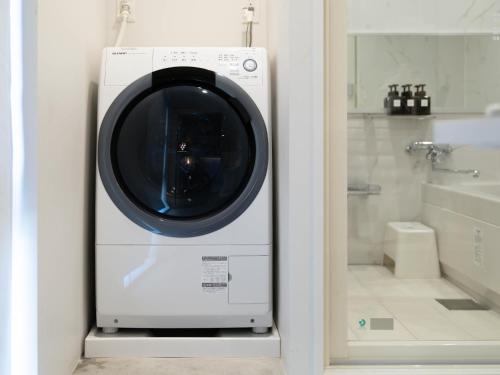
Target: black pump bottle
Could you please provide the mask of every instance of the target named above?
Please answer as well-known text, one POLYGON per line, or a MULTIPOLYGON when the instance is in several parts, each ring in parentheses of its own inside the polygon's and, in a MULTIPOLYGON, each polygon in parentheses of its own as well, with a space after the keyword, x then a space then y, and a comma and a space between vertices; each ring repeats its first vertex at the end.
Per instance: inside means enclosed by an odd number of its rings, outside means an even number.
POLYGON ((427 94, 425 90, 425 84, 418 84, 420 85, 415 85, 416 89, 415 96, 415 115, 422 116, 431 115, 431 98, 427 94))
POLYGON ((414 114, 415 106, 415 101, 411 88, 412 88, 412 84, 405 84, 407 85, 402 85, 403 89, 403 91, 401 95, 402 97, 402 102, 403 110, 405 115, 412 115, 414 114))
POLYGON ((389 92, 384 100, 384 106, 385 110, 388 115, 400 115, 404 114, 404 109, 403 107, 402 98, 397 90, 399 85, 393 84, 388 86, 389 88, 389 92))

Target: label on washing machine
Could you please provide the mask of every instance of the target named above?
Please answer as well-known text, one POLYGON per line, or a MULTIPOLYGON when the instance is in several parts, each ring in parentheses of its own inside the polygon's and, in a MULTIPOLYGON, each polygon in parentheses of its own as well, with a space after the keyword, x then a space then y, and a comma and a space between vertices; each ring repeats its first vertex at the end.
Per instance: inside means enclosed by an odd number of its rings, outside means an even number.
POLYGON ((202 271, 201 284, 203 292, 210 294, 225 294, 228 286, 228 256, 202 256, 202 271))

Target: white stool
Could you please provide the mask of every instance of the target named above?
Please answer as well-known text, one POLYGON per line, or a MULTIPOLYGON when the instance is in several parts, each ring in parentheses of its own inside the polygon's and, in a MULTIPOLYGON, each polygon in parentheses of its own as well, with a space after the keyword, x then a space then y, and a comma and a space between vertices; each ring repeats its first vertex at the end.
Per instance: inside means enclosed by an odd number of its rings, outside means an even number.
MULTIPOLYGON (((433 229, 417 222, 391 222, 387 224, 384 241, 384 258, 388 258, 394 262, 394 273, 397 278, 440 278, 440 271, 438 254, 435 233, 433 229)), ((384 259, 384 264, 391 263, 384 259)))

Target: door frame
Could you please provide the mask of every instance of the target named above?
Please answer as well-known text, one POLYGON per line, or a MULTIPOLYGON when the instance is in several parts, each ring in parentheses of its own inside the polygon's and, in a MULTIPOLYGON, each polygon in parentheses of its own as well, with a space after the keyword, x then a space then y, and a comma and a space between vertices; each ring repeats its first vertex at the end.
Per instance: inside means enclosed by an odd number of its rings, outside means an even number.
POLYGON ((325 263, 324 267, 325 331, 325 367, 337 364, 343 365, 360 364, 370 365, 418 363, 423 365, 428 364, 461 363, 498 364, 498 341, 487 342, 465 341, 456 345, 432 346, 425 342, 418 346, 404 346, 394 343, 381 346, 375 342, 365 347, 349 345, 347 333, 348 322, 347 309, 348 264, 347 259, 347 204, 348 158, 347 121, 348 108, 346 91, 347 85, 347 47, 348 25, 347 0, 325 0, 325 117, 325 203, 327 208, 325 214, 325 263), (385 352, 393 353, 392 357, 383 356, 385 352))
POLYGON ((347 316, 347 200, 347 113, 348 109, 346 92, 347 82, 347 0, 325 0, 325 108, 325 236, 325 260, 324 265, 325 281, 325 349, 324 354, 326 366, 332 365, 332 359, 348 357, 347 316))
POLYGON ((37 270, 38 266, 37 251, 37 175, 36 120, 37 32, 37 0, 9 0, 8 5, 10 46, 9 44, 10 70, 9 76, 10 88, 9 122, 10 139, 10 218, 11 229, 10 248, 10 285, 11 295, 9 299, 11 315, 9 323, 10 364, 7 374, 34 374, 38 372, 38 296, 37 270))
POLYGON ((2 18, 0 24, 0 55, 2 60, 0 64, 0 81, 6 85, 0 91, 0 110, 0 174, 1 178, 0 183, 0 283, 1 287, 0 292, 0 374, 10 374, 10 331, 11 267, 11 218, 12 184, 12 145, 11 122, 11 100, 10 85, 11 79, 10 60, 10 1, 2 1, 0 5, 0 14, 2 18))

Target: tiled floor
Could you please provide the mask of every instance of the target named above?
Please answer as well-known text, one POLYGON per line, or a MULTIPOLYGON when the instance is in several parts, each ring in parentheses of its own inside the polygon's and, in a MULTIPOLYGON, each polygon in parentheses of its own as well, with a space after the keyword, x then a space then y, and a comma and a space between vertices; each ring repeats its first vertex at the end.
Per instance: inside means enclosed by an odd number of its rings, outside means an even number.
POLYGON ((74 375, 282 375, 281 364, 279 359, 222 359, 218 358, 210 359, 184 358, 170 359, 163 359, 148 358, 144 359, 89 359, 83 360, 74 373, 74 375))
POLYGON ((461 365, 439 366, 420 366, 341 366, 329 368, 325 371, 325 375, 500 375, 500 366, 467 366, 461 365))
POLYGON ((467 294, 445 279, 396 279, 391 271, 381 266, 349 266, 349 340, 374 341, 409 341, 413 340, 432 341, 440 340, 444 341, 465 340, 500 340, 500 314, 493 311, 450 311, 434 300, 438 298, 470 298, 467 294), (394 330, 369 330, 369 323, 364 327, 360 327, 360 320, 370 321, 370 318, 394 318, 394 330))

